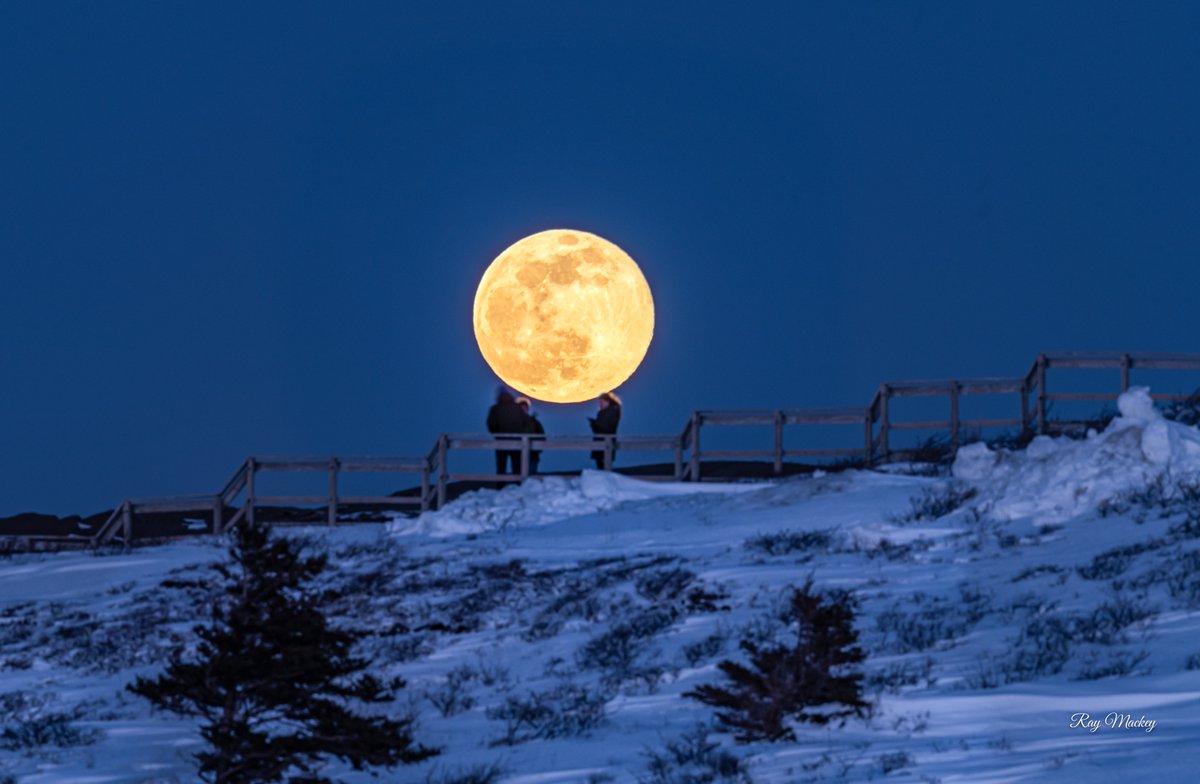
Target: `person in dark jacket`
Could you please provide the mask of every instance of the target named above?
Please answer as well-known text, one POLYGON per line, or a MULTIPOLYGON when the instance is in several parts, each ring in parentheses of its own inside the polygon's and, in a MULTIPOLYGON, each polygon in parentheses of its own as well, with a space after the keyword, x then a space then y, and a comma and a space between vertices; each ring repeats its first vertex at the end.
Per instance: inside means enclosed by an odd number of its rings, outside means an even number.
MULTIPOLYGON (((592 432, 598 435, 616 435, 621 414, 621 402, 613 392, 606 392, 598 398, 599 411, 596 417, 588 419, 592 432)), ((604 469, 604 451, 594 451, 590 454, 596 463, 598 469, 604 469)), ((615 446, 613 452, 615 457, 615 446)))
MULTIPOLYGON (((512 434, 525 432, 529 417, 515 401, 513 395, 508 389, 501 387, 497 396, 497 401, 489 410, 487 418, 487 428, 490 434, 512 434)), ((496 450, 496 474, 519 473, 520 452, 513 450, 496 450), (512 468, 511 472, 506 469, 510 464, 512 468)))
MULTIPOLYGON (((524 432, 536 435, 545 435, 545 429, 535 413, 531 413, 531 402, 529 398, 523 396, 516 399, 517 403, 528 417, 524 432)), ((529 466, 530 474, 535 474, 537 473, 541 450, 531 448, 529 466)), ((531 439, 531 442, 536 442, 536 439, 531 439)))

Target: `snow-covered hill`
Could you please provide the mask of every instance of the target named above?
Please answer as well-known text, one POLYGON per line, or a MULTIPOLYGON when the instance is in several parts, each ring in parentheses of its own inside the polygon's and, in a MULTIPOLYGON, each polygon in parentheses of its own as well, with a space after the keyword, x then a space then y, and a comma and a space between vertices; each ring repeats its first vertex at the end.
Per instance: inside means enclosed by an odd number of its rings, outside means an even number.
MULTIPOLYGON (((382 772, 384 781, 625 782, 706 781, 703 771, 756 782, 903 780, 945 782, 1197 780, 1200 731, 1200 432, 1159 418, 1141 389, 1122 397, 1119 417, 1103 432, 1078 441, 1039 439, 1021 453, 964 447, 949 476, 854 471, 767 483, 724 485, 653 484, 596 472, 466 495, 440 511, 382 526, 288 530, 333 553, 334 580, 355 590, 338 612, 348 622, 378 631, 366 649, 379 674, 407 678, 406 700, 393 711, 418 715, 417 739, 444 752, 421 766, 382 772), (700 684, 720 681, 717 661, 741 657, 738 641, 786 638, 780 615, 787 591, 812 576, 816 588, 849 588, 855 595, 873 714, 835 727, 797 726, 797 742, 738 745, 714 728, 711 708, 681 695, 700 684)), ((167 576, 203 573, 203 564, 224 555, 220 541, 201 540, 122 553, 17 555, 0 560, 0 711, 0 773, 21 782, 182 782, 196 779, 187 757, 198 745, 193 725, 159 714, 122 689, 135 675, 156 672, 172 646, 189 643, 191 624, 203 618, 203 596, 158 587, 167 576)))

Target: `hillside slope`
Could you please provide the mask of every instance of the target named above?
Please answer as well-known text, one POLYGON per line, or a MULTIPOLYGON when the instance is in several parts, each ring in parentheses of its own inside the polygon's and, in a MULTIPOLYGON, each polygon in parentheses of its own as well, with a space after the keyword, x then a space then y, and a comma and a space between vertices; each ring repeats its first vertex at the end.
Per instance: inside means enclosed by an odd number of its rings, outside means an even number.
MULTIPOLYGON (((337 610, 342 620, 377 631, 365 647, 378 674, 407 678, 407 700, 392 710, 419 715, 417 738, 444 754, 420 766, 381 773, 381 781, 452 781, 468 773, 513 783, 744 780, 764 782, 900 780, 948 782, 1194 780, 1200 727, 1200 432, 1160 419, 1137 389, 1121 399, 1121 415, 1103 432, 1079 441, 1041 439, 1019 454, 972 446, 961 451, 950 477, 855 471, 770 482, 721 485, 654 484, 598 472, 467 494, 441 511, 379 527, 289 530, 334 555, 330 580, 353 591, 337 610), (787 640, 791 632, 780 619, 788 590, 811 577, 816 587, 854 591, 872 715, 829 727, 797 726, 797 742, 738 745, 713 726, 712 710, 682 693, 720 678, 717 661, 740 658, 739 640, 787 640), (1104 724, 1111 714, 1135 722, 1122 728, 1104 724), (706 731, 720 752, 696 741, 706 731)), ((159 588, 164 577, 202 573, 204 563, 223 556, 222 542, 205 540, 123 552, 10 556, 0 561, 0 720, 6 730, 0 772, 22 782, 179 782, 195 780, 187 755, 198 746, 195 728, 122 692, 133 676, 157 671, 172 646, 190 644, 191 625, 204 617, 203 595, 159 588), (41 735, 22 730, 39 723, 52 728, 41 735)), ((334 767, 348 782, 372 779, 334 767)))

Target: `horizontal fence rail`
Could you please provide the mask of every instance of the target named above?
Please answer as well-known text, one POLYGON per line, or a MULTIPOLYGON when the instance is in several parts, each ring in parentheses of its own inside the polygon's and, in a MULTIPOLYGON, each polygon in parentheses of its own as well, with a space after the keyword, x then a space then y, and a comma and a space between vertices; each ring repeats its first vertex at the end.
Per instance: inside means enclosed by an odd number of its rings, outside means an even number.
POLYGON ((326 506, 326 523, 333 525, 337 523, 339 509, 356 505, 429 509, 435 497, 429 484, 430 464, 428 457, 303 457, 264 456, 247 458, 218 494, 128 499, 117 508, 89 541, 97 545, 118 541, 127 543, 132 540, 134 523, 138 514, 193 512, 207 517, 206 532, 219 534, 229 531, 243 520, 254 522, 257 508, 266 505, 296 506, 301 505, 326 506), (339 491, 339 475, 354 472, 420 474, 421 486, 419 495, 348 495, 339 491), (293 473, 323 473, 328 475, 328 493, 320 495, 263 495, 258 493, 257 476, 270 472, 293 473))
MULTIPOLYGON (((638 474, 648 480, 702 481, 704 460, 770 459, 773 475, 783 475, 788 459, 836 458, 846 465, 870 466, 891 461, 920 458, 922 450, 893 448, 892 432, 927 431, 944 435, 951 454, 960 445, 963 432, 988 428, 1015 428, 1019 439, 1093 425, 1095 421, 1051 419, 1048 412, 1055 402, 1109 402, 1131 387, 1131 375, 1138 370, 1200 371, 1200 353, 1147 353, 1077 352, 1039 354, 1024 376, 891 381, 880 384, 866 407, 694 410, 678 435, 598 435, 442 433, 428 454, 421 457, 325 457, 257 456, 247 457, 217 494, 127 499, 111 512, 93 535, 0 536, 8 547, 37 544, 95 546, 116 542, 131 543, 138 515, 196 513, 209 533, 223 534, 244 521, 254 522, 257 508, 266 505, 325 506, 327 524, 337 524, 339 509, 357 505, 425 511, 445 506, 449 482, 521 482, 533 475, 533 456, 542 452, 599 452, 603 468, 611 470, 616 453, 645 452, 670 453, 671 459, 659 473, 638 474), (355 471, 419 476, 419 489, 415 495, 347 495, 339 490, 339 477, 355 471), (327 492, 317 495, 259 495, 257 477, 273 471, 327 474, 327 492), (788 426, 836 426, 857 426, 862 440, 855 446, 821 448, 785 443, 788 426), (518 453, 520 470, 513 474, 451 471, 452 453, 498 450, 518 453), (702 449, 704 428, 771 427, 774 438, 751 448, 702 449), (1116 377, 1112 392, 1049 389, 1048 378, 1055 369, 1115 371, 1116 377), (1011 417, 971 419, 961 417, 960 406, 963 396, 1011 396, 1011 417), (894 416, 893 402, 899 398, 945 398, 945 417, 905 421, 894 416)), ((1153 393, 1155 402, 1190 400, 1191 394, 1153 393)))

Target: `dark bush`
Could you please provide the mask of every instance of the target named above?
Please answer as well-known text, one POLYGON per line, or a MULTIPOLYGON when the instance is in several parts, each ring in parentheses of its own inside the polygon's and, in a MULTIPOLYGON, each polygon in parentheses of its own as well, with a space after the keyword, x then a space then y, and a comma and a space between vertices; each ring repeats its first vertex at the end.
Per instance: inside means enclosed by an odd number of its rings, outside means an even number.
POLYGON ((1148 543, 1137 543, 1132 545, 1116 548, 1102 553, 1094 557, 1090 563, 1084 566, 1077 567, 1076 571, 1084 580, 1108 580, 1123 574, 1135 557, 1152 549, 1152 545, 1148 543))
POLYGON ((664 752, 648 750, 644 753, 649 759, 647 766, 649 776, 639 780, 644 784, 713 784, 717 782, 729 782, 733 784, 749 784, 750 779, 741 760, 727 751, 720 749, 719 744, 708 740, 709 729, 699 726, 676 740, 667 742, 664 752))
POLYGON ((680 568, 656 571, 639 574, 635 580, 635 587, 638 594, 651 602, 669 601, 681 598, 684 594, 685 589, 695 580, 696 575, 691 571, 680 568))
POLYGON ((740 646, 749 656, 749 666, 725 659, 718 666, 729 681, 727 686, 703 685, 685 695, 720 709, 716 715, 722 725, 735 731, 739 742, 794 739, 793 733, 785 724, 787 718, 824 725, 835 718, 864 713, 870 706, 862 697, 862 675, 856 668, 866 657, 857 644, 859 634, 853 627, 855 606, 851 595, 844 592, 814 593, 811 580, 790 596, 791 621, 795 636, 793 644, 762 646, 744 639, 740 646))
POLYGON ((833 538, 830 530, 815 530, 813 531, 784 531, 759 535, 746 540, 743 545, 747 550, 760 552, 772 556, 781 556, 796 552, 808 553, 825 551, 829 548, 833 538))
POLYGON ((1081 669, 1075 680, 1095 680, 1112 677, 1123 677, 1132 673, 1134 669, 1149 657, 1148 652, 1117 651, 1102 659, 1098 656, 1089 658, 1081 669))
POLYGON ((1164 406, 1162 411, 1164 418, 1172 420, 1188 426, 1195 426, 1200 425, 1200 388, 1185 399, 1177 401, 1171 401, 1164 406))
POLYGON ((1051 574, 1062 575, 1066 572, 1062 567, 1052 564, 1045 564, 1034 567, 1027 568, 1012 579, 1012 582, 1018 582, 1045 574, 1051 574))
POLYGON ((1072 644, 1077 638, 1070 619, 1052 615, 1032 618, 1020 633, 1011 668, 1006 675, 1005 682, 1020 682, 1060 672, 1070 657, 1072 644))
POLYGON ((436 687, 426 691, 426 697, 439 711, 443 717, 448 717, 470 709, 475 703, 474 697, 468 692, 468 685, 470 681, 477 678, 477 674, 470 668, 464 665, 451 670, 447 673, 446 680, 436 687))
POLYGON ((500 705, 486 710, 487 719, 505 721, 505 735, 492 745, 513 745, 531 740, 578 736, 601 723, 604 719, 607 696, 597 690, 589 689, 570 683, 564 683, 549 691, 530 693, 523 697, 510 696, 500 705))
POLYGON ((724 650, 729 634, 717 631, 699 641, 685 645, 682 650, 683 655, 688 664, 693 667, 702 662, 718 656, 724 650))
POLYGON ((647 641, 667 628, 678 618, 679 612, 672 606, 652 606, 641 611, 585 643, 576 653, 576 663, 582 670, 593 669, 605 671, 609 681, 620 681, 633 675, 635 659, 648 645, 647 641))
POLYGON ((76 706, 69 711, 53 710, 48 708, 52 698, 32 694, 28 692, 9 692, 0 694, 0 750, 16 752, 27 751, 47 746, 65 748, 95 743, 102 734, 94 729, 81 729, 72 723, 84 717, 84 706, 76 706))
POLYGON ((202 778, 224 784, 288 780, 316 784, 330 780, 316 772, 329 757, 338 757, 358 769, 415 762, 436 753, 412 742, 411 721, 358 712, 363 705, 392 702, 404 682, 383 683, 365 671, 370 662, 353 654, 354 647, 366 632, 331 626, 324 613, 332 596, 315 587, 328 562, 325 556, 308 554, 294 539, 271 536, 265 525, 239 526, 228 563, 213 564, 221 591, 212 605, 210 623, 194 628, 200 642, 194 652, 178 651, 159 678, 139 678, 127 688, 162 709, 201 720, 200 732, 209 747, 196 755, 202 778))
POLYGON ((729 594, 722 588, 711 590, 702 585, 692 587, 687 596, 685 610, 690 613, 712 613, 720 611, 728 611, 732 608, 727 604, 716 604, 729 598, 729 594))
POLYGON ((495 784, 506 771, 496 763, 488 764, 481 764, 465 769, 460 769, 453 772, 439 772, 431 771, 426 778, 426 784, 495 784))
POLYGON ((907 522, 939 519, 955 511, 976 495, 976 488, 949 483, 925 488, 919 496, 910 500, 911 509, 909 513, 894 519, 898 522, 907 522))
POLYGON ((47 746, 64 748, 95 743, 101 734, 95 730, 78 728, 72 723, 80 717, 74 713, 52 712, 3 727, 0 731, 0 749, 7 751, 22 751, 47 746))
POLYGON ((930 597, 922 592, 916 592, 908 599, 878 613, 876 617, 876 624, 883 637, 880 648, 897 653, 907 653, 927 650, 941 643, 949 643, 967 633, 978 619, 982 617, 980 608, 965 597, 954 600, 941 597, 930 597))

